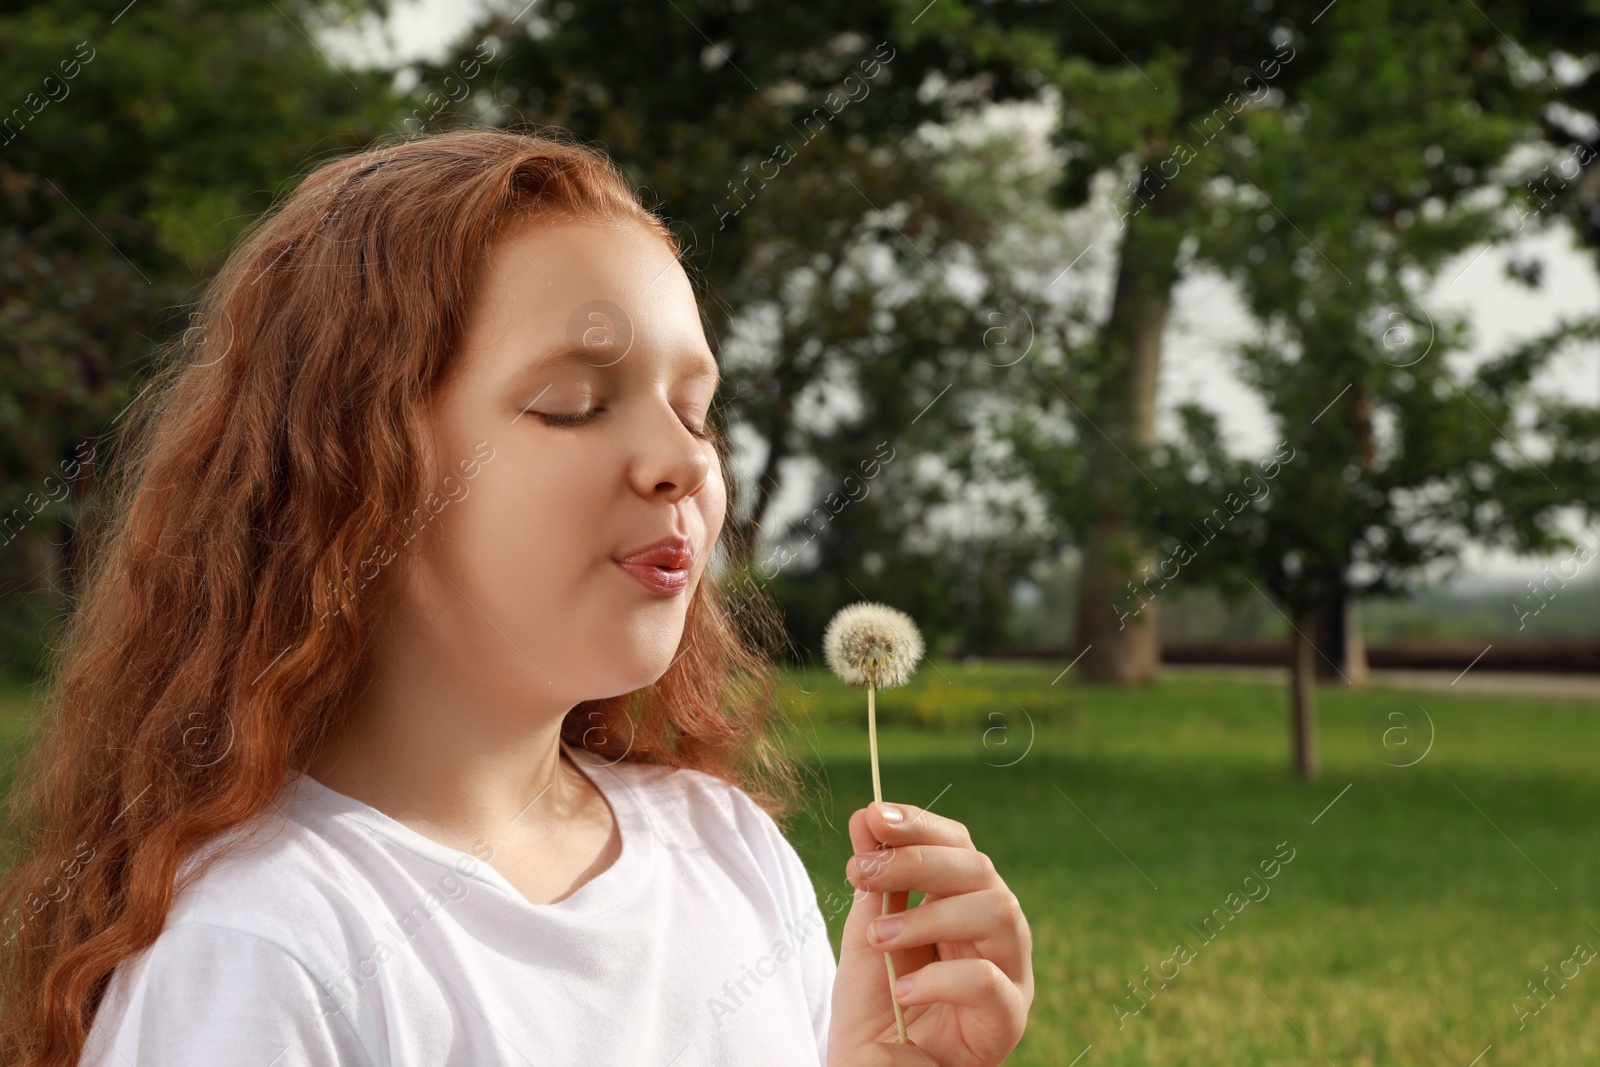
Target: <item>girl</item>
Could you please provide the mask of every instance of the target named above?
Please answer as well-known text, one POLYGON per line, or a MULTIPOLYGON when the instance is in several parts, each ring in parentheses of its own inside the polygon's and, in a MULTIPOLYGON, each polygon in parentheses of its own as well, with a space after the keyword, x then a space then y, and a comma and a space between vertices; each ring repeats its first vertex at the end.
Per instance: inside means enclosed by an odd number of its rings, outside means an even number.
POLYGON ((176 343, 114 473, 112 518, 99 535, 53 675, 42 728, 17 785, 12 826, 24 849, 0 888, 5 940, 0 1063, 208 1067, 571 1064, 998 1064, 1019 1040, 1033 994, 1030 933, 1013 896, 960 823, 905 805, 870 806, 850 818, 854 896, 837 962, 809 876, 775 822, 795 807, 798 777, 768 734, 772 679, 758 642, 770 603, 730 604, 709 564, 727 513, 726 444, 709 419, 719 373, 675 239, 602 154, 564 138, 470 128, 383 147, 321 166, 242 240, 203 296, 199 325, 176 343), (883 954, 894 950, 911 1045, 898 1043, 883 954), (901 914, 878 918, 884 891, 901 914))

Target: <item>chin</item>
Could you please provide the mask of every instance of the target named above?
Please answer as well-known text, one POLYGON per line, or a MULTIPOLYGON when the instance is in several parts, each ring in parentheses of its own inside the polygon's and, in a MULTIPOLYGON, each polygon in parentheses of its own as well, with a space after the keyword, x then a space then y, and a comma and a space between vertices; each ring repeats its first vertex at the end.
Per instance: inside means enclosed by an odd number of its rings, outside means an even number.
POLYGON ((616 651, 600 669, 606 681, 599 687, 605 692, 594 693, 590 699, 620 696, 649 686, 663 676, 672 664, 677 652, 676 641, 668 648, 648 639, 618 641, 610 646, 616 651))

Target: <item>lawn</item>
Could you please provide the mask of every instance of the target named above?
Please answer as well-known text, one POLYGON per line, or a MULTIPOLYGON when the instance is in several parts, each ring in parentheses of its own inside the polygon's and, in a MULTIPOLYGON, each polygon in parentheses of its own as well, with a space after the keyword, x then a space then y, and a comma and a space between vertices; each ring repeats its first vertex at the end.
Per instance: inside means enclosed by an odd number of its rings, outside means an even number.
MULTIPOLYGON (((1174 671, 1148 690, 1118 690, 1051 684, 1063 667, 940 663, 924 664, 910 687, 880 693, 880 750, 886 794, 965 822, 1023 902, 1033 930, 1037 992, 1029 1030, 1009 1064, 1044 1067, 1135 1065, 1424 1065, 1489 1067, 1600 1064, 1600 966, 1589 966, 1599 946, 1600 812, 1600 706, 1324 688, 1321 693, 1322 780, 1308 787, 1288 777, 1285 696, 1282 687, 1215 673, 1174 671), (1406 712, 1414 725, 1409 748, 1375 745, 1370 725, 1391 726, 1390 712, 1406 712), (1426 748, 1421 710, 1431 717, 1435 736, 1421 761, 1399 768, 1426 748)), ((871 799, 863 694, 814 671, 792 675, 784 691, 799 754, 815 773, 819 802, 789 827, 822 895, 852 892, 843 879, 848 814, 871 799)), ((13 757, 24 718, 22 690, 0 692, 0 745, 13 757)), ((835 950, 844 916, 831 919, 835 950)))
MULTIPOLYGON (((1198 671, 1172 672, 1157 686, 1134 691, 1051 684, 1063 667, 939 663, 921 668, 913 686, 881 693, 880 752, 885 794, 963 821, 1021 899, 1033 930, 1037 992, 1028 1032, 1009 1063, 1020 1065, 1208 1065, 1555 1065, 1600 1064, 1600 933, 1600 832, 1594 815, 1600 810, 1600 706, 1480 699, 1333 687, 1321 689, 1322 779, 1304 786, 1287 774, 1286 694, 1281 686, 1198 671), (1380 739, 1407 712, 1413 732, 1380 739)), ((813 671, 792 676, 785 698, 800 728, 796 744, 827 793, 790 831, 821 892, 846 894, 847 816, 872 798, 863 695, 813 671)), ((845 913, 830 923, 836 950, 845 913)))
POLYGON ((8 790, 17 765, 24 753, 27 733, 32 725, 33 712, 30 706, 33 696, 33 691, 6 672, 0 671, 0 798, 8 790))

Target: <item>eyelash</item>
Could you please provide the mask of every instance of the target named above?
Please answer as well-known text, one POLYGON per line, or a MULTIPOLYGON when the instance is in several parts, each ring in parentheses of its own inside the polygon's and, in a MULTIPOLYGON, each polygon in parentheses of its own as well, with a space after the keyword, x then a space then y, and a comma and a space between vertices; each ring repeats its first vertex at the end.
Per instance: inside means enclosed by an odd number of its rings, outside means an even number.
POLYGON ((542 413, 534 413, 537 417, 548 425, 566 427, 573 427, 588 423, 598 416, 602 408, 595 408, 578 415, 557 415, 542 413))
MULTIPOLYGON (((604 408, 598 407, 578 415, 557 415, 542 413, 534 413, 539 419, 548 425, 560 427, 574 427, 586 424, 594 420, 604 408)), ((685 424, 685 428, 695 437, 702 440, 710 440, 710 435, 706 431, 698 430, 685 424)))

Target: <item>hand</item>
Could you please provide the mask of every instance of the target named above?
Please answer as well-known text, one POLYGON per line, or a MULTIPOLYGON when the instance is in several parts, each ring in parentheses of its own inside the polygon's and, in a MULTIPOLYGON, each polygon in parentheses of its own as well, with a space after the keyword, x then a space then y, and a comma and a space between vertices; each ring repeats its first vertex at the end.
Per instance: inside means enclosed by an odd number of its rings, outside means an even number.
POLYGON ((964 824, 912 806, 872 804, 852 814, 849 829, 855 854, 846 866, 846 876, 858 888, 845 924, 833 994, 828 1067, 883 1063, 946 1067, 993 1067, 1003 1061, 1020 1040, 1034 995, 1030 931, 1019 904, 986 855, 977 851, 964 824), (911 1046, 885 1050, 873 1046, 899 1043, 884 954, 892 950, 896 978, 910 977, 910 990, 899 997, 911 1046), (880 941, 871 931, 882 913, 885 892, 891 901, 890 914, 904 923, 900 934, 880 941), (925 898, 914 908, 907 909, 910 891, 921 891, 925 898), (886 820, 885 808, 903 812, 900 822, 886 820))

